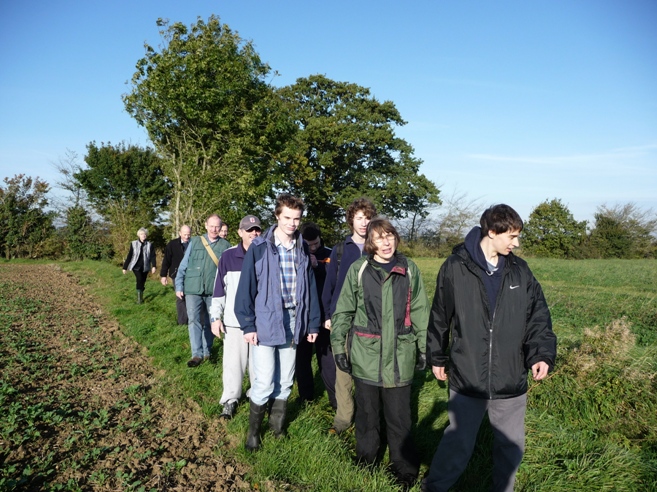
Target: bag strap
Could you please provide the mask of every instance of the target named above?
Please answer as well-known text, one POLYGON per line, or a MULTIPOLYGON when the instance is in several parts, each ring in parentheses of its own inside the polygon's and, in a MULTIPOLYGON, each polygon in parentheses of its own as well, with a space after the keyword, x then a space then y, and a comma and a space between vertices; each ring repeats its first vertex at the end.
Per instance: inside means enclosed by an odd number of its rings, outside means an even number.
POLYGON ((344 239, 342 242, 338 243, 335 247, 336 251, 337 267, 336 271, 339 273, 339 271, 340 265, 344 250, 345 243, 344 239))
MULTIPOLYGON (((367 265, 367 261, 365 261, 361 266, 358 273, 358 285, 360 288, 363 272, 367 265)), ((411 272, 409 268, 406 268, 406 272, 409 282, 409 298, 410 300, 412 286, 411 288, 411 272)))
POLYGON ((200 236, 201 240, 209 255, 213 261, 216 267, 217 265, 218 267, 219 260, 210 246, 208 242, 204 236, 200 236))

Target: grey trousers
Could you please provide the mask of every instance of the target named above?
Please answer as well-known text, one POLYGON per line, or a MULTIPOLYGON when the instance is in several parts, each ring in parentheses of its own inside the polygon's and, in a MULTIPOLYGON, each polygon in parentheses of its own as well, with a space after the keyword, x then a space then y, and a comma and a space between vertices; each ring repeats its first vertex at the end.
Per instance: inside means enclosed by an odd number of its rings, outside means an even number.
POLYGON ((487 411, 494 435, 493 450, 493 492, 512 492, 516 474, 523 457, 525 441, 525 432, 524 423, 527 398, 526 394, 514 398, 490 400, 468 397, 450 390, 448 406, 449 424, 444 433, 432 461, 428 476, 424 479, 423 490, 431 492, 446 492, 454 485, 466 467, 474 450, 478 429, 487 411))
MULTIPOLYGON (((223 405, 230 402, 236 402, 241 398, 243 381, 245 373, 249 364, 249 360, 250 345, 244 341, 244 337, 241 328, 237 327, 231 327, 225 326, 226 332, 224 336, 222 364, 223 370, 222 378, 223 386, 223 392, 219 403, 223 405)), ((249 374, 250 380, 253 372, 249 369, 249 374)))

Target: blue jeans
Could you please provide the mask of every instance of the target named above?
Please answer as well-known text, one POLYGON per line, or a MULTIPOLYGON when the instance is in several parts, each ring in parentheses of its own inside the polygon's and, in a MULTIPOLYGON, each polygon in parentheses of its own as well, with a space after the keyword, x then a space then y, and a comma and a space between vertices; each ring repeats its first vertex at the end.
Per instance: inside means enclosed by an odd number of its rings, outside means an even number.
POLYGON ((287 400, 291 392, 294 378, 296 355, 296 347, 293 343, 293 334, 295 326, 295 312, 291 310, 284 310, 284 325, 286 336, 286 344, 274 346, 255 345, 251 347, 251 368, 253 372, 252 386, 250 392, 250 400, 257 405, 263 405, 271 399, 287 400))
POLYGON ((211 331, 209 310, 212 302, 212 296, 190 295, 185 295, 188 320, 188 328, 192 357, 209 357, 213 343, 214 336, 211 331))

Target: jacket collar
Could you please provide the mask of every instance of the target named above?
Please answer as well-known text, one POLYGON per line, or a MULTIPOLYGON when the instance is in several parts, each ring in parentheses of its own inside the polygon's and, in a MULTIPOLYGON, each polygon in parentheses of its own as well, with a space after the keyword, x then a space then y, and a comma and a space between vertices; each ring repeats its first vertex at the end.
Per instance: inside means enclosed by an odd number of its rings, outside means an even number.
MULTIPOLYGON (((273 225, 263 234, 257 238, 253 240, 252 244, 260 244, 266 241, 272 248, 276 249, 274 232, 278 225, 273 225)), ((296 242, 295 249, 302 249, 303 242, 300 238, 300 230, 296 230, 294 235, 296 242)))
MULTIPOLYGON (((395 273, 403 275, 406 275, 408 267, 408 263, 407 259, 403 254, 396 251, 394 254, 398 263, 392 268, 391 273, 395 273)), ((376 268, 380 268, 374 262, 373 255, 371 254, 367 256, 367 260, 370 265, 376 268)))

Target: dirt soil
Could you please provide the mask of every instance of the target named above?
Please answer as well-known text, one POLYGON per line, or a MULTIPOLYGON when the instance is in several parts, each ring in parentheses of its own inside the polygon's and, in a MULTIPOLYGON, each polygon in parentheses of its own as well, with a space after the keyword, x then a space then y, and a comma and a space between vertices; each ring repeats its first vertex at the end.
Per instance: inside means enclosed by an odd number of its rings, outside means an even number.
POLYGON ((52 490, 55 484, 62 484, 64 490, 127 490, 226 491, 249 490, 250 486, 245 480, 246 466, 230 461, 221 450, 228 438, 223 426, 205 417, 192 401, 187 408, 180 408, 158 397, 157 386, 160 380, 143 349, 132 340, 123 336, 117 322, 108 317, 76 278, 53 265, 8 264, 0 265, 0 283, 5 301, 3 316, 12 322, 7 339, 0 344, 0 378, 19 390, 10 396, 22 406, 37 405, 41 414, 35 421, 35 431, 24 428, 22 438, 5 438, 0 441, 0 476, 22 478, 23 482, 10 488, 14 490, 52 490), (40 369, 47 370, 46 381, 35 377, 40 369), (26 468, 33 470, 31 475, 25 475, 26 468))

